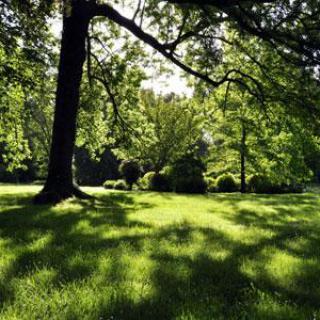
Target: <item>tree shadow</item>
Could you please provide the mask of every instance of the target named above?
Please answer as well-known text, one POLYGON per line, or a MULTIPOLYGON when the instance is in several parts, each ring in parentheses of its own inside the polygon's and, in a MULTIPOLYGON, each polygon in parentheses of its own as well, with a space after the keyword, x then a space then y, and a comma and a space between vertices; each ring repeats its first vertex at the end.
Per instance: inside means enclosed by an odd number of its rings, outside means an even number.
POLYGON ((118 229, 123 228, 127 230, 134 227, 149 229, 148 225, 138 221, 125 218, 131 211, 151 206, 146 203, 135 204, 131 197, 124 193, 112 193, 107 195, 102 195, 94 201, 81 201, 73 200, 69 201, 66 211, 63 207, 54 207, 46 205, 40 206, 30 206, 30 194, 26 194, 17 199, 15 195, 7 195, 1 198, 0 221, 0 237, 5 243, 7 249, 15 253, 15 258, 10 267, 3 269, 0 285, 1 302, 2 306, 6 300, 14 298, 14 293, 11 287, 11 280, 25 277, 43 268, 56 270, 56 276, 53 282, 58 286, 89 277, 97 266, 96 252, 106 251, 125 243, 139 249, 138 242, 140 238, 139 234, 123 236, 119 239, 102 237, 101 235, 105 230, 114 228, 118 229), (81 226, 91 225, 93 232, 87 234, 81 226))

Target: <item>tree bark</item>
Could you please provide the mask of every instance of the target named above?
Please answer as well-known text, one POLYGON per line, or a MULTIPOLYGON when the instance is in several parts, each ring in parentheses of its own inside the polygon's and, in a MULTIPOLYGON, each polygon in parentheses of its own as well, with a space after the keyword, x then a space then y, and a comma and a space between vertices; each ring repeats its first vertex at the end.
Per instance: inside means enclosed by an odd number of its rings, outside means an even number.
POLYGON ((246 193, 247 190, 246 185, 246 130, 243 124, 242 124, 241 143, 240 149, 241 165, 241 193, 246 193))
POLYGON ((76 134, 76 126, 79 103, 80 87, 83 70, 83 66, 86 56, 86 40, 90 18, 84 6, 74 4, 70 15, 63 18, 63 29, 61 45, 58 79, 53 129, 47 179, 43 190, 35 197, 34 202, 39 204, 44 203, 56 203, 72 196, 83 197, 87 195, 80 191, 73 181, 72 164, 76 134))

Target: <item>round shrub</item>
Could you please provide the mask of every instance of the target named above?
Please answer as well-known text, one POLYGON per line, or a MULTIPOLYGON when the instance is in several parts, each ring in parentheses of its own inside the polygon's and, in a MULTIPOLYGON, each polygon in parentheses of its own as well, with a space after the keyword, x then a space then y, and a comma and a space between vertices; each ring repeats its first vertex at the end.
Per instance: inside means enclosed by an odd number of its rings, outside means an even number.
POLYGON ((103 183, 103 187, 107 189, 114 189, 114 186, 117 181, 118 180, 107 180, 103 183))
POLYGON ((207 186, 207 191, 211 193, 218 192, 217 182, 216 179, 215 179, 211 177, 207 177, 206 180, 208 187, 207 186))
POLYGON ((159 172, 162 174, 166 175, 168 177, 172 176, 173 169, 172 166, 166 166, 159 172))
POLYGON ((231 174, 223 174, 217 178, 216 185, 217 183, 217 190, 220 192, 236 192, 238 188, 237 185, 237 183, 235 177, 231 174))
POLYGON ((271 182, 271 181, 267 176, 260 174, 254 174, 256 175, 252 175, 248 180, 248 189, 250 192, 257 193, 276 193, 275 187, 271 182))
POLYGON ((141 190, 150 190, 150 181, 155 174, 155 172, 153 171, 149 171, 140 179, 139 179, 138 183, 141 190))
POLYGON ((160 175, 161 174, 165 176, 167 180, 168 186, 169 191, 173 191, 174 189, 174 180, 173 167, 171 166, 166 166, 160 171, 160 175))
POLYGON ((195 158, 190 155, 187 155, 179 159, 172 165, 171 169, 166 169, 170 171, 170 175, 177 177, 198 176, 202 176, 205 171, 205 166, 203 162, 199 159, 195 158))
POLYGON ((250 177, 248 183, 248 190, 251 192, 263 194, 277 194, 288 193, 292 192, 292 186, 284 183, 280 184, 280 183, 273 182, 268 176, 260 174, 257 174, 250 177))
POLYGON ((251 192, 263 194, 272 194, 295 193, 303 193, 304 189, 303 185, 294 183, 290 184, 282 183, 283 184, 272 182, 272 181, 268 176, 260 174, 256 174, 256 175, 251 176, 248 181, 248 190, 251 192))
POLYGON ((119 180, 115 181, 114 185, 114 189, 119 190, 127 190, 128 188, 128 187, 125 181, 123 180, 119 180))
POLYGON ((125 160, 121 162, 119 169, 120 174, 124 177, 125 180, 129 187, 129 190, 132 190, 132 185, 137 182, 140 176, 141 172, 141 168, 139 162, 136 160, 125 160))
POLYGON ((161 173, 155 173, 150 177, 149 184, 150 190, 162 192, 165 192, 170 191, 170 184, 169 179, 165 174, 161 173))
POLYGON ((207 189, 207 184, 204 178, 203 173, 205 171, 205 167, 202 161, 196 158, 191 155, 186 155, 175 162, 172 166, 170 176, 170 180, 172 184, 173 190, 177 192, 188 193, 205 193, 207 189))
POLYGON ((163 173, 162 172, 158 173, 151 171, 152 172, 148 172, 140 179, 139 184, 141 189, 143 190, 147 190, 163 192, 169 191, 171 190, 170 185, 169 179, 167 175, 163 173))
POLYGON ((177 179, 176 184, 176 189, 175 191, 179 193, 191 193, 202 194, 206 192, 207 190, 207 183, 204 178, 205 177, 199 176, 192 176, 190 177, 182 177, 177 179))
POLYGON ((291 193, 304 193, 305 191, 305 186, 302 184, 292 184, 288 186, 288 192, 291 193))

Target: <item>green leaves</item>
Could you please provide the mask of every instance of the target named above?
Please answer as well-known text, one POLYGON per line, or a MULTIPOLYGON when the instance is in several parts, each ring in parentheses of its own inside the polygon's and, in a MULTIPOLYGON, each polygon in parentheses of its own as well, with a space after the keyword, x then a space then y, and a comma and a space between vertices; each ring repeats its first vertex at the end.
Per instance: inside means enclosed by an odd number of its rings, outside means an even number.
POLYGON ((30 150, 27 141, 24 136, 23 110, 24 105, 22 88, 10 86, 5 89, 7 89, 6 94, 1 95, 0 98, 0 156, 2 160, 1 162, 6 165, 9 172, 20 168, 24 169, 25 167, 23 161, 30 158, 30 150))

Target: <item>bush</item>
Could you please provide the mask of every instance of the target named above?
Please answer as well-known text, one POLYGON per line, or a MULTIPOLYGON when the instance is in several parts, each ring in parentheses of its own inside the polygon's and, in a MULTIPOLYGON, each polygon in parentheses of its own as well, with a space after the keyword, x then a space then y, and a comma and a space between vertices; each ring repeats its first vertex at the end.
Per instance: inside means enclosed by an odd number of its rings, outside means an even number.
POLYGON ((106 180, 103 185, 104 188, 109 189, 124 190, 128 190, 128 187, 125 181, 120 179, 118 180, 106 180))
POLYGON ((211 193, 218 192, 217 182, 216 179, 215 179, 211 177, 207 177, 206 180, 208 187, 207 186, 207 191, 211 193))
POLYGON ((165 174, 161 173, 155 173, 152 177, 151 175, 149 187, 150 185, 150 190, 162 192, 170 191, 171 188, 170 187, 169 179, 165 174))
POLYGON ((139 187, 142 190, 150 190, 150 181, 155 174, 155 172, 153 171, 149 171, 151 172, 148 172, 138 181, 139 187))
POLYGON ((187 155, 177 160, 172 166, 170 173, 169 180, 171 183, 174 191, 178 192, 189 193, 205 193, 207 188, 207 184, 204 178, 203 173, 205 170, 205 166, 201 160, 197 159, 190 155, 187 155))
POLYGON ((217 186, 217 191, 222 192, 236 192, 238 189, 237 183, 235 177, 231 174, 223 174, 217 178, 216 184, 217 186))
POLYGON ((204 178, 205 177, 197 176, 192 176, 188 177, 180 177, 176 179, 175 184, 175 191, 179 193, 195 193, 202 194, 206 192, 207 190, 207 183, 204 178))
POLYGON ((257 174, 250 177, 249 177, 247 186, 249 192, 258 193, 267 193, 266 191, 270 190, 271 186, 271 182, 270 181, 266 176, 257 174))
POLYGON ((125 181, 123 180, 118 180, 116 181, 115 181, 114 185, 114 189, 119 190, 128 190, 128 187, 125 181))
POLYGON ((0 157, 0 182, 9 183, 29 183, 35 180, 36 176, 36 169, 34 165, 29 161, 26 162, 26 170, 21 169, 17 169, 12 172, 7 171, 8 168, 5 164, 1 163, 1 154, 0 157))
POLYGON ((117 181, 118 180, 107 180, 103 183, 103 187, 107 189, 114 189, 114 186, 117 181))
POLYGON ((260 194, 272 194, 295 193, 303 193, 304 191, 304 187, 303 185, 294 183, 290 184, 282 183, 283 184, 273 182, 268 176, 260 174, 258 174, 251 176, 248 180, 248 191, 260 194))
POLYGON ((89 152, 82 147, 75 149, 74 166, 75 172, 74 172, 76 181, 79 185, 96 186, 100 186, 107 180, 115 180, 120 178, 118 170, 119 162, 112 152, 111 150, 107 149, 100 155, 98 160, 93 160, 90 156, 89 152))
POLYGON ((201 160, 193 157, 190 154, 179 159, 172 165, 170 174, 175 176, 176 177, 198 176, 202 176, 205 171, 205 166, 201 160))
POLYGON ((301 184, 292 184, 288 186, 288 192, 291 193, 304 193, 305 191, 305 186, 301 184))
POLYGON ((129 187, 129 190, 132 190, 132 186, 135 182, 136 183, 140 176, 141 172, 141 168, 139 162, 136 160, 125 160, 121 162, 119 169, 120 173, 124 178, 129 187))
POLYGON ((305 185, 293 182, 290 184, 282 184, 281 187, 281 193, 304 193, 305 191, 305 185))
POLYGON ((165 166, 160 172, 160 173, 166 175, 169 179, 170 175, 171 177, 173 173, 173 169, 172 166, 165 166))
POLYGON ((162 172, 158 173, 152 171, 146 173, 143 178, 140 179, 139 184, 141 189, 144 190, 149 190, 162 192, 171 191, 169 180, 168 176, 162 172))

